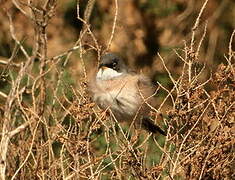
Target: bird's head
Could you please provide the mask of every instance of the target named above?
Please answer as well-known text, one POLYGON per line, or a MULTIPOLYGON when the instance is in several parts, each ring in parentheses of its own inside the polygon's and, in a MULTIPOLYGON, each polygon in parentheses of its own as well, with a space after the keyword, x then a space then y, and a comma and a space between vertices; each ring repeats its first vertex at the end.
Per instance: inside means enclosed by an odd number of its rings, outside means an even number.
POLYGON ((117 55, 113 53, 108 53, 101 56, 101 61, 99 66, 99 70, 96 77, 97 79, 106 80, 112 79, 125 74, 128 72, 127 67, 127 66, 122 58, 121 58, 117 55))

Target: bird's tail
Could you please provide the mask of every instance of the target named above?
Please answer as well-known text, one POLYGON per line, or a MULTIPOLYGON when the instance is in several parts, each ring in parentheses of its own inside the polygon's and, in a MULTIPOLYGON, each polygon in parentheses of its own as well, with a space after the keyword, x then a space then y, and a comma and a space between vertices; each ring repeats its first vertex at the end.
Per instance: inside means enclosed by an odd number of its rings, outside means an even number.
POLYGON ((150 119, 146 117, 145 116, 142 120, 142 125, 143 129, 144 129, 150 132, 155 133, 159 132, 161 134, 165 136, 167 135, 165 131, 160 128, 159 126, 155 125, 153 121, 150 119))

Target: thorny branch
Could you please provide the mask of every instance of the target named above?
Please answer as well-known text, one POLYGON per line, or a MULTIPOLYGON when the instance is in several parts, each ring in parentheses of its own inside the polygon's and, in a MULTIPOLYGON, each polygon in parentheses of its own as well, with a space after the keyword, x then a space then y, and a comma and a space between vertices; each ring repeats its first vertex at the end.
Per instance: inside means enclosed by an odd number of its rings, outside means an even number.
MULTIPOLYGON (((178 59, 183 63, 181 73, 177 77, 172 72, 162 55, 158 54, 164 70, 167 74, 172 85, 171 89, 157 81, 158 88, 153 96, 161 91, 166 93, 157 108, 151 106, 154 115, 167 125, 167 137, 164 139, 137 131, 133 131, 133 123, 126 129, 113 117, 115 121, 109 121, 113 114, 107 110, 103 111, 96 107, 87 93, 87 69, 84 54, 88 53, 87 45, 98 54, 99 61, 101 53, 101 47, 90 22, 91 14, 94 9, 96 0, 88 0, 84 13, 84 17, 80 17, 81 6, 78 0, 76 5, 78 21, 82 22, 83 26, 73 46, 55 56, 49 57, 47 29, 54 14, 57 1, 49 0, 42 5, 36 5, 32 0, 25 3, 15 0, 11 0, 15 7, 34 25, 34 39, 32 53, 28 51, 24 45, 25 39, 21 40, 17 36, 17 29, 9 13, 10 33, 15 45, 10 58, 0 60, 0 64, 4 66, 4 72, 0 75, 9 76, 10 92, 0 92, 0 96, 4 99, 3 115, 0 135, 1 139, 0 146, 0 178, 4 180, 9 178, 16 179, 34 178, 47 179, 70 179, 81 178, 98 179, 104 177, 120 179, 127 178, 152 179, 185 177, 189 179, 197 177, 201 179, 208 176, 215 179, 221 179, 221 174, 227 177, 231 176, 231 171, 234 160, 234 145, 231 140, 233 117, 235 109, 234 98, 234 53, 233 44, 235 31, 233 31, 228 46, 227 65, 218 66, 218 71, 203 82, 199 80, 207 66, 203 65, 199 70, 195 65, 200 58, 201 47, 207 34, 207 22, 203 32, 199 32, 202 14, 205 10, 208 0, 204 2, 192 30, 191 39, 186 38, 184 50, 180 49, 185 56, 175 51, 178 59), (84 76, 72 85, 65 81, 63 77, 72 55, 77 49, 79 53, 79 58, 84 76), (205 86, 211 82, 217 87, 216 91, 208 92, 205 86), (18 56, 20 52, 25 60, 14 61, 18 56), (202 33, 197 46, 196 34, 202 33), (166 115, 158 115, 167 107, 166 115), (86 37, 90 37, 92 42, 85 42, 86 37), (53 74, 53 79, 48 78, 53 74)), ((112 27, 107 44, 107 51, 111 48, 117 28, 118 15, 121 8, 119 0, 114 0, 115 13, 112 19, 112 27)), ((192 11, 193 1, 191 1, 189 7, 181 17, 180 21, 189 16, 192 11)), ((148 100, 143 97, 144 101, 148 100)))

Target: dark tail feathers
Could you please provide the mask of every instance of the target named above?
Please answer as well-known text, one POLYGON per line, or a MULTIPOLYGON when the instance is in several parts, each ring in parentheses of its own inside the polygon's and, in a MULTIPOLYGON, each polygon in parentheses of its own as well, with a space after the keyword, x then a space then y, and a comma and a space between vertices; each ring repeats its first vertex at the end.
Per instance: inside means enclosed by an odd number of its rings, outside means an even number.
POLYGON ((159 126, 155 125, 153 121, 150 119, 146 117, 145 116, 142 120, 142 127, 146 130, 150 132, 155 133, 159 132, 161 134, 165 136, 167 135, 165 131, 160 128, 159 126))

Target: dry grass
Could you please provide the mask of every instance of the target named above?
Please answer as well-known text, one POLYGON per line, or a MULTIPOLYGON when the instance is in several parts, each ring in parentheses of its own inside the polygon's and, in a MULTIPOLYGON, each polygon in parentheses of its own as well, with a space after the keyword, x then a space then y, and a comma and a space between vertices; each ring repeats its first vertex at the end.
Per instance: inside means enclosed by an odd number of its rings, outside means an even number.
MULTIPOLYGON (((176 79, 168 68, 163 57, 159 53, 158 56, 173 85, 172 89, 168 89, 159 83, 158 91, 165 91, 166 95, 157 109, 153 109, 153 116, 166 127, 168 132, 166 138, 137 131, 110 120, 111 114, 100 110, 92 101, 87 91, 88 71, 89 67, 85 63, 87 55, 91 51, 95 51, 97 55, 97 64, 103 51, 89 23, 90 15, 95 2, 90 0, 84 13, 85 17, 81 18, 78 13, 77 17, 83 24, 82 31, 73 47, 60 54, 52 57, 48 57, 47 27, 54 15, 57 1, 50 0, 40 6, 30 2, 21 4, 17 1, 11 1, 25 17, 33 23, 34 32, 33 51, 29 53, 22 41, 17 38, 16 29, 12 20, 12 15, 8 11, 11 38, 15 43, 15 47, 9 59, 0 61, 3 66, 0 79, 7 81, 9 85, 8 93, 0 91, 1 100, 0 139, 0 176, 2 180, 11 179, 146 179, 234 179, 235 155, 234 149, 235 121, 235 53, 233 47, 235 31, 233 31, 225 59, 228 63, 219 65, 216 72, 211 72, 211 76, 204 83, 199 79, 208 68, 200 62, 200 49, 206 34, 206 25, 203 33, 199 33, 201 38, 196 41, 196 33, 200 24, 201 17, 208 1, 204 2, 193 27, 190 41, 186 42, 184 49, 175 52, 182 64, 180 76, 176 79), (81 73, 78 81, 71 77, 68 71, 68 61, 74 52, 78 52, 81 63, 81 73), (163 108, 169 101, 167 116, 163 118, 161 114, 163 108), (19 52, 23 55, 22 61, 16 64, 14 60, 20 57, 19 52), (208 87, 215 87, 209 91, 208 87)), ((115 0, 115 10, 112 27, 105 51, 109 50, 115 35, 119 5, 115 0)), ((80 5, 78 1, 76 10, 80 11, 80 5)))

